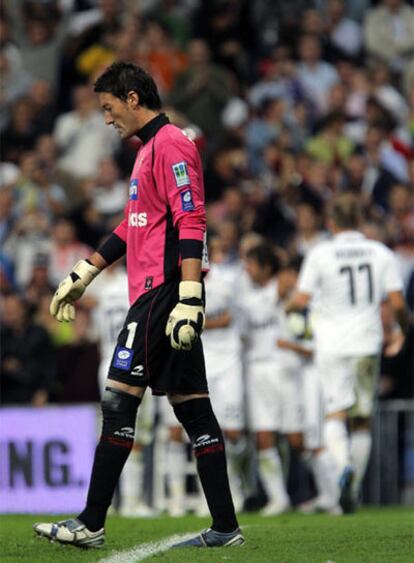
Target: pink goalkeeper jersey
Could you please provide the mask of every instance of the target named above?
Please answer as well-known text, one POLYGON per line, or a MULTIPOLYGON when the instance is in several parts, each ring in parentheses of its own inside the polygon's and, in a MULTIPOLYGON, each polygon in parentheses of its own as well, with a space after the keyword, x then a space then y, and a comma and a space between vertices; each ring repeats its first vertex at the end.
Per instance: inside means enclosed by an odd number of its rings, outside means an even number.
POLYGON ((180 270, 179 240, 190 239, 204 242, 203 261, 202 266, 205 270, 208 266, 205 236, 206 228, 203 175, 201 160, 195 144, 178 128, 170 123, 164 114, 160 114, 138 133, 143 142, 138 151, 130 180, 129 199, 125 209, 125 218, 113 232, 127 244, 127 266, 130 304, 134 303, 144 293, 174 278, 178 279, 180 270))

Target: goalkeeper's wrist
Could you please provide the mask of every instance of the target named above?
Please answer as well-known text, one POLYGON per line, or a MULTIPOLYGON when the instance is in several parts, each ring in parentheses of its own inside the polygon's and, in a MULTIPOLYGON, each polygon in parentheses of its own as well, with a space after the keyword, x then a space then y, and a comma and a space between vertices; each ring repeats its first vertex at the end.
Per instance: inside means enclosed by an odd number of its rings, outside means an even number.
POLYGON ((80 279, 85 286, 89 285, 93 280, 100 272, 101 270, 92 264, 89 260, 85 259, 86 260, 80 260, 73 268, 70 274, 72 281, 77 281, 75 280, 80 279))
POLYGON ((202 284, 199 282, 185 280, 187 281, 181 281, 179 285, 179 301, 183 303, 196 305, 201 304, 202 300, 202 284))

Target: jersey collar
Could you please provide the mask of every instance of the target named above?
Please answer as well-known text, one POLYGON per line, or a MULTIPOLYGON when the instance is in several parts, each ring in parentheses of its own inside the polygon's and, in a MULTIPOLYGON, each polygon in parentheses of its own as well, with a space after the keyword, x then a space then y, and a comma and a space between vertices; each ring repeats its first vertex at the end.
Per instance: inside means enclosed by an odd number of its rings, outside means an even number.
POLYGON ((150 121, 135 134, 141 139, 144 145, 164 126, 170 123, 169 118, 163 112, 154 118, 150 121))
POLYGON ((349 240, 362 239, 366 237, 360 232, 356 230, 346 230, 348 231, 343 231, 339 233, 334 236, 335 240, 349 240))

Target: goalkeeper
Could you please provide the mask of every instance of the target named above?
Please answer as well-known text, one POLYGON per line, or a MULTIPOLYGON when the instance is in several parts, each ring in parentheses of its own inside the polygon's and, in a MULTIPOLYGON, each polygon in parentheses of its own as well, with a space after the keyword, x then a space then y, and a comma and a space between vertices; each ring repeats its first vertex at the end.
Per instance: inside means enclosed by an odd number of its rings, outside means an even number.
POLYGON ((60 284, 51 303, 50 312, 58 321, 69 322, 76 318, 75 302, 101 270, 125 254, 127 259, 130 307, 115 348, 102 401, 103 425, 101 437, 96 449, 86 507, 76 518, 54 523, 34 524, 35 533, 51 539, 81 547, 98 547, 104 543, 104 523, 115 487, 133 444, 136 413, 147 386, 157 395, 167 395, 177 417, 189 436, 197 463, 197 467, 213 520, 211 528, 178 546, 212 547, 242 544, 244 540, 238 527, 228 482, 223 436, 211 406, 207 387, 203 352, 200 336, 204 323, 204 294, 200 273, 208 267, 205 249, 205 233, 206 227, 202 165, 196 146, 160 112, 161 103, 156 86, 151 76, 133 64, 117 62, 105 70, 94 84, 106 123, 115 127, 123 140, 137 135, 141 142, 131 176, 125 218, 98 250, 90 257, 77 263, 70 274, 60 284))

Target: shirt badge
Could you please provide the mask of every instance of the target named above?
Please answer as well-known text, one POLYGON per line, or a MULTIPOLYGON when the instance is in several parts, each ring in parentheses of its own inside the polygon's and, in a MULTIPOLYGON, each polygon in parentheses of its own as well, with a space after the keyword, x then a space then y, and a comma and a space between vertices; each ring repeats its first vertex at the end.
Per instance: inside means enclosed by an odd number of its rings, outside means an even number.
POLYGON ((121 370, 129 371, 131 366, 133 355, 133 351, 121 346, 117 346, 115 352, 113 360, 113 366, 121 370))
POLYGON ((183 211, 192 211, 195 209, 192 197, 192 192, 190 189, 184 191, 180 193, 182 208, 183 211))
POLYGON ((137 200, 138 198, 138 179, 133 179, 130 181, 129 190, 129 199, 132 200, 137 200))
POLYGON ((172 167, 177 187, 181 187, 186 185, 190 185, 190 179, 188 174, 187 163, 183 161, 172 165, 172 167))

